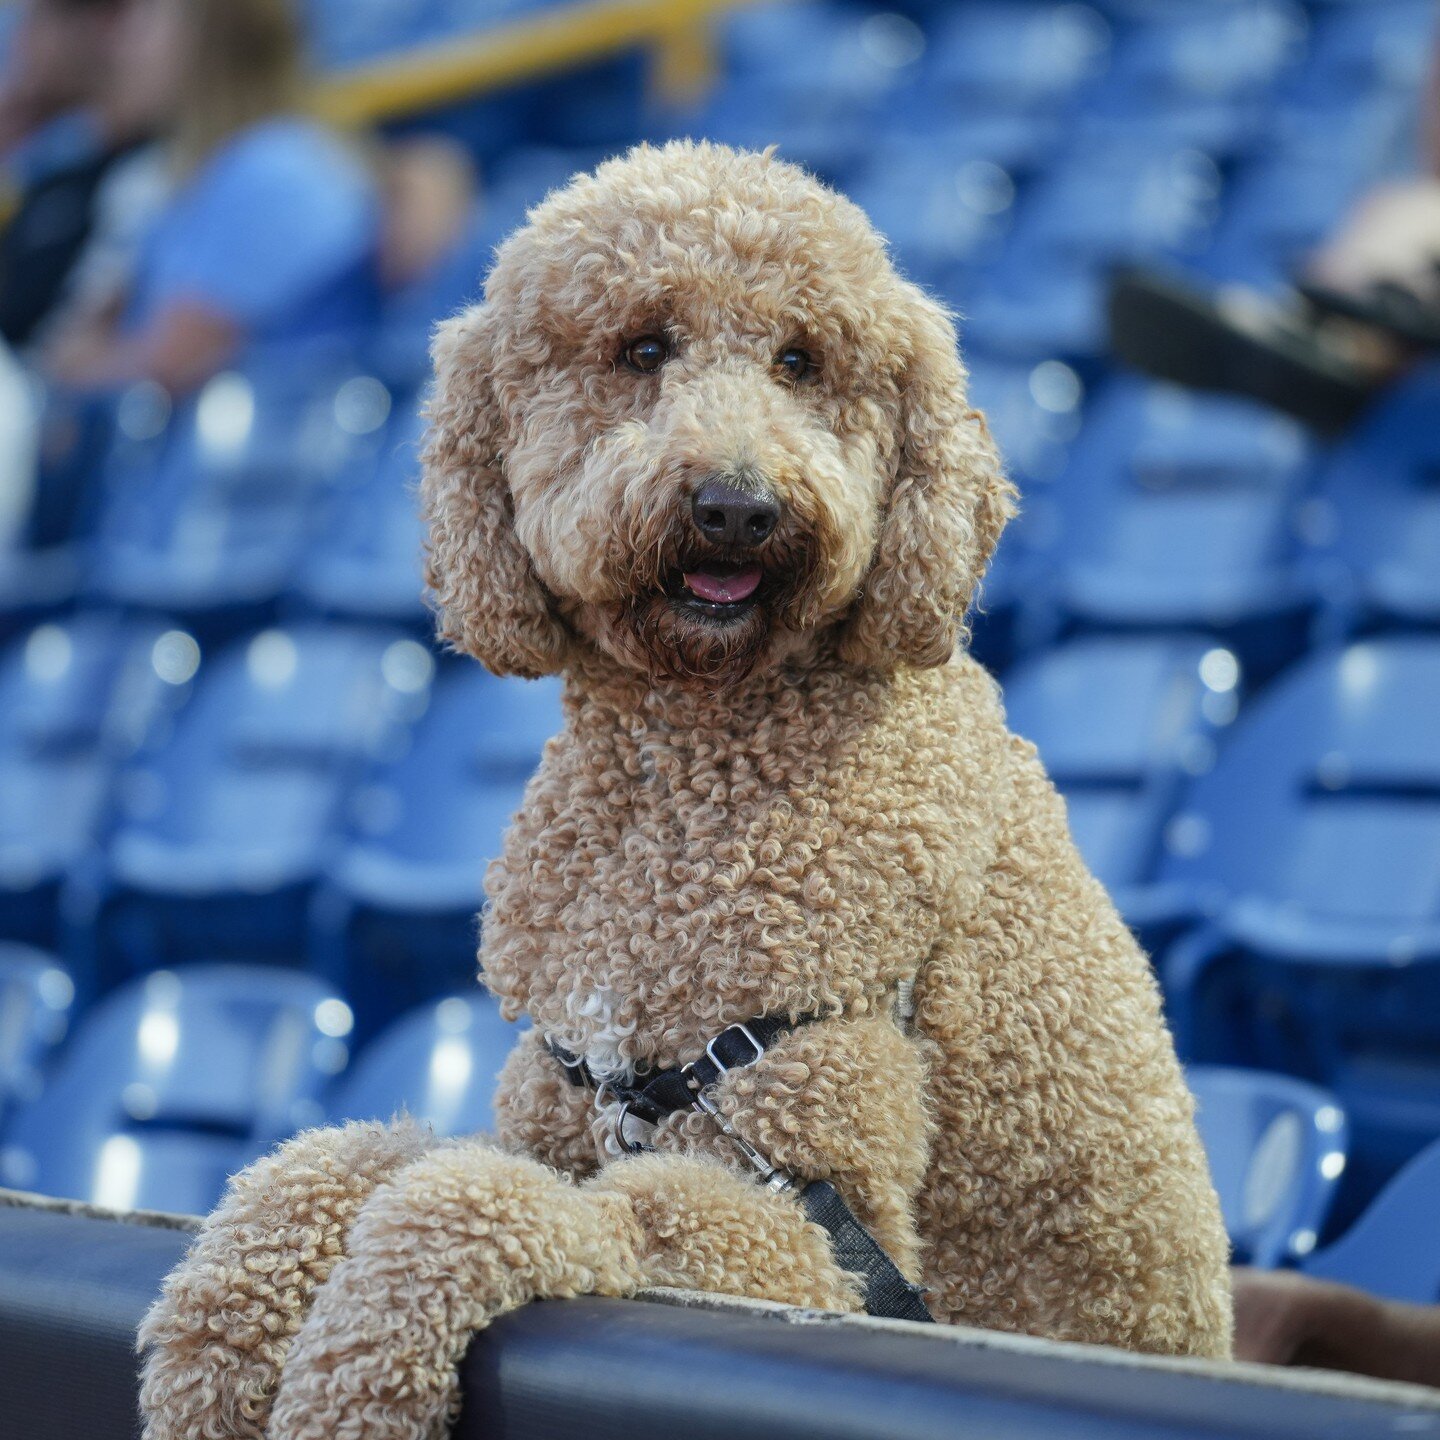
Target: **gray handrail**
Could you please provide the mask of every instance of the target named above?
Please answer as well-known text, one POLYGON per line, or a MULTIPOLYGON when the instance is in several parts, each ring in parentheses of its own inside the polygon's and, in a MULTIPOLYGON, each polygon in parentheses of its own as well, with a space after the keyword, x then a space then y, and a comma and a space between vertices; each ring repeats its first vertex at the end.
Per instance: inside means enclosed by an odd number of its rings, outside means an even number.
MULTIPOLYGON (((1248 1436, 1270 1440, 1354 1440, 1399 1434, 1440 1436, 1440 1392, 1337 1376, 1155 1359, 977 1331, 838 1317, 745 1302, 658 1292, 639 1302, 590 1299, 535 1304, 504 1318, 474 1340, 463 1367, 465 1403, 455 1440, 665 1440, 683 1435, 688 1440, 950 1440, 964 1436, 1124 1440, 1248 1436)), ((135 1437, 136 1325, 190 1237, 161 1216, 143 1223, 87 1212, 15 1203, 0 1195, 0 1435, 18 1440, 131 1440, 135 1437)))

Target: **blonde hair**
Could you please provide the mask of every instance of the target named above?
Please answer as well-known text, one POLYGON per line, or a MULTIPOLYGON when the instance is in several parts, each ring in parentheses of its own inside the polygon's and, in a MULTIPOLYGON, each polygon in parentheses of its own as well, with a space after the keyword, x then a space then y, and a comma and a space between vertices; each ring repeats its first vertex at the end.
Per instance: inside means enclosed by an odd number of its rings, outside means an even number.
POLYGON ((305 71, 300 30, 289 0, 178 0, 186 35, 187 63, 174 125, 172 153, 176 166, 185 174, 194 170, 228 138, 258 121, 302 109, 305 71))

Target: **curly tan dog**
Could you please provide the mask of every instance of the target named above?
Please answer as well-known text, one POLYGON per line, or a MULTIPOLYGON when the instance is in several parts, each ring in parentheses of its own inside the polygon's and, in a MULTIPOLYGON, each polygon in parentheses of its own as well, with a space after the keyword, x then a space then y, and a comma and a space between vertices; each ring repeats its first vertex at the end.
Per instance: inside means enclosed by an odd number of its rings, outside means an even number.
POLYGON ((765 1188, 710 1117, 688 1108, 660 1120, 644 1157, 622 1159, 611 1092, 574 1085, 545 1038, 615 1081, 694 1059, 724 1027, 762 1017, 791 1021, 754 1065, 734 1068, 706 1093, 736 1132, 795 1177, 830 1180, 907 1277, 925 1282, 936 1319, 1162 1352, 1225 1356, 1231 1343, 1226 1238, 1148 963, 1070 842, 1064 809, 1029 745, 1008 735, 994 684, 960 647, 963 616, 1013 501, 981 416, 969 407, 950 321, 894 268, 862 212, 786 163, 702 144, 637 150, 548 198, 499 252, 483 304, 443 328, 424 486, 443 635, 499 673, 565 675, 567 712, 488 880, 482 970, 507 1015, 533 1018, 499 1084, 497 1141, 434 1142, 408 1123, 303 1135, 239 1178, 147 1320, 144 1400, 151 1439, 440 1436, 458 1401, 454 1368, 473 1329, 528 1299, 671 1283, 855 1311, 861 1292, 792 1195, 765 1188), (913 984, 913 1022, 896 1010, 913 984))

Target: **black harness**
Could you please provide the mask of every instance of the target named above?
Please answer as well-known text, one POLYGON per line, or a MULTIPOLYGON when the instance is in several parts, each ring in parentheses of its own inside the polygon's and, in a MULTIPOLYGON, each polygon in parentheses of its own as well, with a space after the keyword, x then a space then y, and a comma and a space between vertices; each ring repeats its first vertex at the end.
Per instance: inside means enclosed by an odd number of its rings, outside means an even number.
MULTIPOLYGON (((616 1141, 630 1154, 650 1149, 626 1135, 627 1120, 633 1119, 654 1125, 673 1113, 694 1109, 708 1116, 747 1159, 767 1188, 781 1193, 796 1189, 800 1181, 776 1167, 732 1127, 709 1098, 707 1091, 730 1071, 757 1064, 778 1037, 819 1017, 804 1016, 794 1020, 762 1018, 730 1026, 708 1042, 702 1055, 687 1064, 665 1069, 639 1068, 630 1082, 597 1078, 584 1059, 547 1038, 544 1042, 572 1085, 595 1091, 598 1104, 610 1099, 621 1106, 615 1124, 616 1141)), ((930 1323, 933 1319, 924 1302, 924 1289, 910 1283, 829 1182, 818 1180, 803 1184, 798 1199, 808 1218, 828 1231, 836 1263, 844 1270, 864 1275, 867 1314, 930 1323)))

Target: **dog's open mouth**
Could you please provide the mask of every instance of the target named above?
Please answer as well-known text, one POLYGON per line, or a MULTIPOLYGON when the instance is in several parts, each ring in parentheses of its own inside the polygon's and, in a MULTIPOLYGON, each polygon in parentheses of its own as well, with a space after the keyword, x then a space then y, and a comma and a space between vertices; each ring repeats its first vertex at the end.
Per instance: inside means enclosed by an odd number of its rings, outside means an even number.
POLYGON ((766 576, 764 569, 756 563, 742 564, 708 560, 675 570, 666 588, 671 597, 693 613, 720 620, 738 618, 749 612, 761 597, 766 576))

